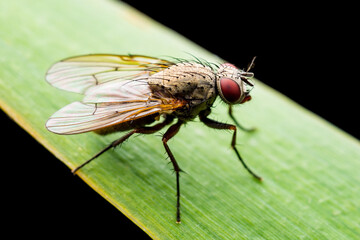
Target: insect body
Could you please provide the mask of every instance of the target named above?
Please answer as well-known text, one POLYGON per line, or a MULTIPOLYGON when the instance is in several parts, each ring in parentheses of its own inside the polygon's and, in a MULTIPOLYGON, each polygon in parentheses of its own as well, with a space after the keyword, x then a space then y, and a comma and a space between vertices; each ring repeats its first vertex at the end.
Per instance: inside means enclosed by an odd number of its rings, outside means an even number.
POLYGON ((49 83, 58 88, 83 94, 83 101, 69 104, 50 117, 46 124, 47 130, 59 134, 75 134, 93 131, 100 134, 106 134, 119 131, 129 131, 125 135, 113 142, 93 157, 73 170, 74 173, 109 149, 117 146, 134 134, 151 134, 157 132, 177 119, 175 123, 168 128, 162 138, 163 144, 176 172, 177 196, 176 222, 180 223, 180 188, 179 175, 181 170, 167 143, 179 130, 182 124, 197 117, 206 125, 212 128, 233 130, 232 147, 240 161, 250 174, 261 181, 261 178, 251 171, 245 163, 236 148, 236 126, 218 122, 207 117, 218 94, 223 101, 229 104, 229 114, 239 128, 247 131, 235 119, 232 114, 232 105, 246 102, 250 100, 250 91, 254 85, 249 81, 253 74, 248 71, 252 65, 245 71, 238 69, 233 64, 225 63, 219 66, 199 61, 180 61, 176 63, 162 59, 138 55, 118 55, 97 54, 74 57, 66 59, 55 64, 47 72, 46 79, 49 83), (148 125, 157 121, 163 116, 163 120, 150 126, 148 125))

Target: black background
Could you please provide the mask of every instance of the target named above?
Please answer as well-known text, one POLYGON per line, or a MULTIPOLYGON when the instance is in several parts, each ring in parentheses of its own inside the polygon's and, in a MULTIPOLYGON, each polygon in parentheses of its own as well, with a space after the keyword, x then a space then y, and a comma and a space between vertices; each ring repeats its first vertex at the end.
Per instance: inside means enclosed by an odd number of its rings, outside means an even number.
MULTIPOLYGON (((173 29, 226 60, 240 67, 246 67, 253 56, 257 56, 254 72, 257 78, 356 137, 360 136, 358 124, 358 77, 356 73, 359 56, 355 45, 358 29, 355 25, 352 13, 353 6, 349 6, 343 1, 341 7, 334 5, 312 5, 304 2, 300 5, 290 4, 239 3, 207 1, 205 5, 183 2, 124 1, 130 3, 144 13, 173 29)), ((148 238, 145 234, 78 178, 73 176, 68 168, 59 161, 24 131, 1 112, 0 123, 4 128, 6 142, 2 142, 2 158, 6 164, 1 168, 7 177, 2 183, 4 190, 2 196, 5 201, 4 210, 8 210, 4 220, 19 230, 12 234, 42 235, 46 236, 50 233, 57 236, 62 235, 94 236, 107 233, 112 236, 121 236, 128 233, 133 238, 141 239, 148 238), (27 159, 19 164, 18 159, 27 159), (21 175, 21 181, 15 181, 21 175)))

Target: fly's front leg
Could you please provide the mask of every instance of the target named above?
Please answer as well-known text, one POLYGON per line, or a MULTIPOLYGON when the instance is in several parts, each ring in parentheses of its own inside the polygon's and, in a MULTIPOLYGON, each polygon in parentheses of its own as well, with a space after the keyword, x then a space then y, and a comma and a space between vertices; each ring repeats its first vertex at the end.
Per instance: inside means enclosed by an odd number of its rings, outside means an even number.
POLYGON ((256 130, 256 128, 247 128, 239 124, 238 122, 233 115, 232 111, 232 107, 233 106, 229 105, 229 110, 228 112, 230 117, 234 122, 236 125, 237 126, 244 131, 248 132, 252 132, 256 130))
POLYGON ((181 170, 172 153, 170 149, 167 144, 168 140, 170 140, 179 130, 183 122, 179 120, 176 124, 172 125, 163 136, 162 140, 166 151, 173 165, 176 176, 177 196, 177 201, 176 222, 179 223, 181 222, 180 215, 180 188, 179 175, 181 170))
POLYGON ((234 125, 218 122, 207 117, 210 113, 210 110, 205 110, 207 111, 200 112, 199 117, 202 122, 206 125, 211 128, 217 129, 230 130, 234 131, 231 144, 232 149, 234 150, 238 158, 244 167, 252 176, 261 181, 262 179, 261 177, 256 174, 247 166, 245 162, 242 158, 236 147, 236 134, 237 130, 235 125, 234 125))

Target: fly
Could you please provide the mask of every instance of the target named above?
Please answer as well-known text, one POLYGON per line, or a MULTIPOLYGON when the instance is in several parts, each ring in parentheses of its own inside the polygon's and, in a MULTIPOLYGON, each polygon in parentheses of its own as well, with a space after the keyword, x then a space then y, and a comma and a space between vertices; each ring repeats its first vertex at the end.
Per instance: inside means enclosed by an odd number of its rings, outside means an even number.
POLYGON ((47 72, 46 79, 52 86, 65 90, 83 94, 83 100, 72 103, 64 107, 51 116, 46 124, 48 130, 57 134, 77 134, 92 131, 102 135, 120 131, 128 131, 125 135, 113 142, 90 159, 72 170, 73 174, 108 150, 117 146, 135 134, 152 134, 171 124, 163 136, 162 141, 176 174, 177 201, 176 206, 176 222, 180 224, 180 184, 179 177, 181 170, 168 145, 168 141, 175 136, 184 123, 197 117, 208 127, 213 128, 233 131, 231 146, 237 157, 248 172, 257 179, 261 181, 261 177, 257 175, 247 166, 236 147, 236 137, 237 127, 247 131, 252 131, 243 127, 237 122, 232 113, 232 105, 243 104, 251 99, 250 92, 253 87, 251 80, 254 74, 249 71, 253 65, 255 57, 246 71, 240 69, 229 63, 218 65, 200 61, 184 61, 178 59, 174 62, 158 58, 139 55, 123 55, 93 54, 68 58, 53 65, 47 72), (223 101, 229 105, 229 115, 236 125, 223 123, 210 119, 211 108, 218 94, 223 101), (154 125, 148 125, 157 121, 154 125), (160 118, 164 119, 160 123, 160 118))

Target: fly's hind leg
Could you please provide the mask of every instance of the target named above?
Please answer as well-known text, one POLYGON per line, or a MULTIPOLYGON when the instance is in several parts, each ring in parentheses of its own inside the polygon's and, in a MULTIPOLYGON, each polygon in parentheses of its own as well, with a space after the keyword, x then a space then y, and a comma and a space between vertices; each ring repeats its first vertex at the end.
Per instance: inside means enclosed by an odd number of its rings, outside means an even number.
POLYGON ((246 132, 252 132, 256 130, 256 128, 247 128, 243 126, 240 124, 239 123, 235 118, 233 115, 232 111, 232 107, 233 106, 229 105, 229 110, 228 112, 230 117, 233 121, 237 127, 238 127, 242 130, 246 132))
POLYGON ((90 159, 80 165, 73 170, 72 171, 73 174, 76 174, 76 172, 89 163, 104 153, 108 150, 117 146, 125 141, 131 136, 135 133, 146 134, 151 134, 156 132, 160 130, 164 127, 172 122, 173 118, 169 117, 164 120, 164 121, 153 126, 147 127, 143 127, 135 129, 134 129, 120 138, 114 141, 90 159))
POLYGON ((211 128, 217 129, 230 130, 234 131, 231 144, 232 149, 234 150, 238 158, 244 167, 252 176, 261 181, 262 181, 262 178, 253 172, 247 165, 241 156, 236 147, 236 131, 237 129, 235 125, 234 125, 218 122, 207 117, 210 113, 210 109, 206 111, 200 112, 199 117, 202 122, 206 125, 211 128))

